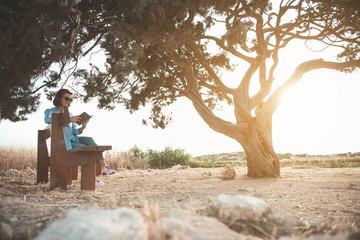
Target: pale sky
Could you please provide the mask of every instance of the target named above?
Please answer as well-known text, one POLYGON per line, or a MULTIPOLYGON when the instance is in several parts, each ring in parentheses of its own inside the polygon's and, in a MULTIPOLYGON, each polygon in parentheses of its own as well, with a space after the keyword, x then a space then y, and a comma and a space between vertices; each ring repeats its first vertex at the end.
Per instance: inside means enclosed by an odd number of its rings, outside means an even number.
MULTIPOLYGON (((360 76, 359 72, 349 74, 345 74, 331 70, 316 70, 305 75, 296 86, 285 95, 282 103, 273 116, 273 143, 276 153, 311 154, 326 154, 352 152, 360 152, 360 76)), ((182 149, 194 156, 218 153, 243 151, 242 147, 234 140, 216 132, 209 128, 196 112, 190 101, 186 99, 181 99, 167 109, 173 113, 173 122, 165 129, 155 129, 141 124, 142 119, 147 113, 146 108, 132 115, 121 106, 112 111, 100 110, 96 108, 96 103, 84 104, 77 101, 73 101, 70 111, 75 115, 80 114, 85 111, 94 116, 90 121, 83 135, 93 137, 98 144, 112 145, 115 152, 128 150, 135 145, 144 150, 150 149, 161 150, 168 146, 182 149)), ((0 122, 0 145, 5 146, 10 145, 36 147, 37 139, 37 130, 42 129, 46 126, 43 119, 45 109, 53 107, 52 103, 45 99, 37 112, 29 116, 29 121, 14 123, 7 121, 0 122)), ((334 60, 334 52, 329 52, 317 53, 311 53, 302 45, 294 45, 290 51, 280 54, 280 62, 276 75, 276 83, 274 87, 289 77, 299 62, 322 57, 326 60, 334 60)), ((233 119, 232 110, 228 110, 217 114, 221 117, 226 115, 229 120, 233 119)), ((243 74, 239 70, 226 77, 236 79, 243 74)), ((256 84, 251 87, 256 90, 256 84)))

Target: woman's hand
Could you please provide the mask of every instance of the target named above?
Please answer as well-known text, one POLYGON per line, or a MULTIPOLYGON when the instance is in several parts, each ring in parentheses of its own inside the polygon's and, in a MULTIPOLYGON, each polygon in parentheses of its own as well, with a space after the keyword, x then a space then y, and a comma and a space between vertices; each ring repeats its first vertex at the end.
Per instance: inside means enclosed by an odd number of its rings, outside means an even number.
POLYGON ((82 119, 78 116, 74 116, 70 118, 70 122, 75 122, 75 123, 81 120, 82 119))
POLYGON ((82 123, 82 127, 77 130, 79 131, 77 132, 82 133, 84 129, 85 129, 89 121, 88 119, 87 121, 86 121, 82 123))
POLYGON ((85 129, 89 121, 89 120, 86 121, 82 123, 82 128, 85 129))

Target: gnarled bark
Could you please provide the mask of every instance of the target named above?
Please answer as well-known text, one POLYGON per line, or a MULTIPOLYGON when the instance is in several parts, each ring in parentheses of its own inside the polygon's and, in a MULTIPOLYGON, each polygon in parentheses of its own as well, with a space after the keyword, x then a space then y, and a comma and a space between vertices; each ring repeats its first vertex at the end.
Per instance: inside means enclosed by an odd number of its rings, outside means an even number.
POLYGON ((248 176, 253 177, 280 177, 280 166, 278 157, 273 148, 272 139, 272 114, 268 111, 264 105, 261 105, 256 111, 256 117, 252 119, 251 123, 249 124, 249 128, 248 141, 242 144, 246 155, 247 164, 248 168, 248 176))

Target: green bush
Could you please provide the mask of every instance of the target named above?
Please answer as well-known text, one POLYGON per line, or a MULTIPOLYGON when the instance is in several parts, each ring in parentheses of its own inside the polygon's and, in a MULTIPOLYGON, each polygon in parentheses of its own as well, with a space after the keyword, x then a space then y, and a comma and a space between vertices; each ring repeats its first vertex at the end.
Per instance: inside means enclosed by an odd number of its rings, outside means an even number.
POLYGON ((144 161, 142 160, 146 159, 146 155, 140 148, 135 145, 133 145, 135 146, 131 148, 132 156, 134 161, 144 161))
POLYGON ((186 165, 190 162, 191 156, 190 154, 186 154, 183 149, 177 149, 173 150, 171 147, 167 147, 162 151, 149 150, 146 152, 146 156, 149 160, 149 163, 151 168, 157 168, 162 169, 171 167, 178 164, 182 165, 186 165))
POLYGON ((218 167, 219 164, 218 163, 217 164, 218 160, 214 155, 204 155, 206 156, 195 157, 191 162, 189 165, 194 168, 195 167, 203 167, 205 168, 218 167))

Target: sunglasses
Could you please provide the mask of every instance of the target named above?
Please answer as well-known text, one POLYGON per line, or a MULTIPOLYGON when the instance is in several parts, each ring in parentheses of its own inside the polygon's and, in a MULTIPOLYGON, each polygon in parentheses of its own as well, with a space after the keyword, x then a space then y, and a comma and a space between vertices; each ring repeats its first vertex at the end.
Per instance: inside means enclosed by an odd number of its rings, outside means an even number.
POLYGON ((74 100, 72 98, 64 97, 63 98, 67 101, 73 102, 72 101, 74 100))

